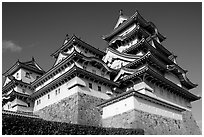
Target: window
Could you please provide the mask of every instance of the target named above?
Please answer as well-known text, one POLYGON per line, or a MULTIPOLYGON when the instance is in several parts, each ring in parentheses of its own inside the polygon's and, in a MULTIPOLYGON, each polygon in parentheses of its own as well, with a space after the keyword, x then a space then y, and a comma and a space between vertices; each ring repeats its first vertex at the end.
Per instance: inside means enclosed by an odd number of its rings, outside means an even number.
POLYGON ((16 78, 19 78, 19 73, 17 73, 16 76, 16 78))
POLYGON ((105 72, 103 71, 101 71, 101 76, 104 76, 105 74, 105 72))
POLYGON ((160 88, 160 94, 163 95, 163 90, 164 89, 160 88))
POLYGON ((98 91, 101 91, 101 86, 98 86, 98 91))
POLYGON ((56 90, 55 89, 55 93, 56 95, 60 94, 60 88, 56 90))
POLYGON ((42 102, 41 101, 39 98, 37 101, 37 105, 38 105, 42 102))
POLYGON ((89 83, 89 88, 92 89, 92 83, 89 83))
POLYGON ((22 89, 22 91, 24 94, 26 90, 24 89, 22 89))
POLYGON ((30 103, 27 103, 27 106, 30 107, 30 103))
POLYGON ((85 69, 86 71, 87 66, 85 65, 83 65, 83 69, 85 69))
POLYGON ((48 99, 50 99, 50 95, 48 93, 48 99))
POLYGON ((41 76, 36 76, 36 80, 37 79, 41 76))
POLYGON ((96 74, 96 70, 92 69, 92 73, 96 74))
POLYGON ((30 78, 30 73, 28 72, 26 72, 25 76, 26 78, 30 78))

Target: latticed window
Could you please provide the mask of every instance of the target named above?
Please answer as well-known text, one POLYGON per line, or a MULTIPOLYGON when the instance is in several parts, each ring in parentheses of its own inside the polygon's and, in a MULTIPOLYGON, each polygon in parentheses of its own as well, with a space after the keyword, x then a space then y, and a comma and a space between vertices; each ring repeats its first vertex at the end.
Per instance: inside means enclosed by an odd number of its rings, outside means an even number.
POLYGON ((92 89, 92 83, 89 83, 89 88, 92 89))
POLYGON ((83 69, 85 69, 86 71, 87 65, 83 65, 83 69))
POLYGON ((30 73, 28 72, 26 72, 25 76, 26 78, 30 78, 30 73))
POLYGON ((164 89, 160 88, 160 94, 163 95, 163 90, 164 89))
POLYGON ((26 89, 22 89, 22 92, 25 93, 26 89))
POLYGON ((105 72, 103 71, 101 71, 101 76, 104 76, 105 74, 105 72))
POLYGON ((101 91, 101 86, 98 86, 98 91, 101 91))
POLYGON ((96 74, 96 70, 92 69, 92 73, 96 74))

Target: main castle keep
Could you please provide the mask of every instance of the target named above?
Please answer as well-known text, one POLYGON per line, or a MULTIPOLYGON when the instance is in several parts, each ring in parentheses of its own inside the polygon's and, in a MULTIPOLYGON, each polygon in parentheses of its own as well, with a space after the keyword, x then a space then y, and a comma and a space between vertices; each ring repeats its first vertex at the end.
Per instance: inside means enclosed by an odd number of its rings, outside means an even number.
POLYGON ((118 20, 113 30, 109 34, 102 36, 108 45, 105 52, 93 47, 74 35, 70 37, 67 35, 61 47, 51 55, 55 60, 53 66, 46 72, 38 65, 34 58, 30 61, 24 62, 18 61, 2 75, 6 77, 2 90, 2 95, 3 113, 12 113, 23 112, 36 115, 46 120, 63 122, 86 125, 121 128, 143 128, 146 134, 200 134, 200 130, 192 116, 191 109, 191 103, 201 98, 188 91, 197 86, 188 79, 186 75, 187 71, 177 64, 176 56, 166 49, 162 44, 165 38, 153 23, 145 20, 138 11, 130 17, 124 16, 121 10, 118 20))

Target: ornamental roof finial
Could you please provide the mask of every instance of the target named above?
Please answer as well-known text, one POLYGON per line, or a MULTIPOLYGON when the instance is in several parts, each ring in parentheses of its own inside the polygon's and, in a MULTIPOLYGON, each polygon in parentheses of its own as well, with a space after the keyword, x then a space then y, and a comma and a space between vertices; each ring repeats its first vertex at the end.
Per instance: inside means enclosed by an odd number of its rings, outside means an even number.
POLYGON ((123 10, 121 8, 119 12, 120 16, 123 15, 123 10))
POLYGON ((32 55, 32 61, 35 61, 34 57, 32 55))

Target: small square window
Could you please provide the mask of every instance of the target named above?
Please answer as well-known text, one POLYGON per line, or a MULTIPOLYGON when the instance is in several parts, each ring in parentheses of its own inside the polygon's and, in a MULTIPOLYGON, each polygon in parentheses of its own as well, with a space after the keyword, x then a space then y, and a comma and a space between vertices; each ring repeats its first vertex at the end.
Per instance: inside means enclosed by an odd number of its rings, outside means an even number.
POLYGON ((98 91, 101 91, 101 86, 98 86, 98 91))
POLYGON ((101 71, 101 76, 104 76, 105 74, 105 72, 101 71))
POLYGON ((26 78, 30 78, 30 73, 28 72, 26 72, 25 76, 26 78))
POLYGON ((85 69, 86 71, 87 66, 85 65, 83 65, 83 69, 85 69))
POLYGON ((89 88, 92 89, 92 83, 89 83, 89 88))
POLYGON ((25 93, 26 89, 22 89, 22 92, 25 93))
POLYGON ((92 73, 96 74, 96 70, 92 69, 92 73))

